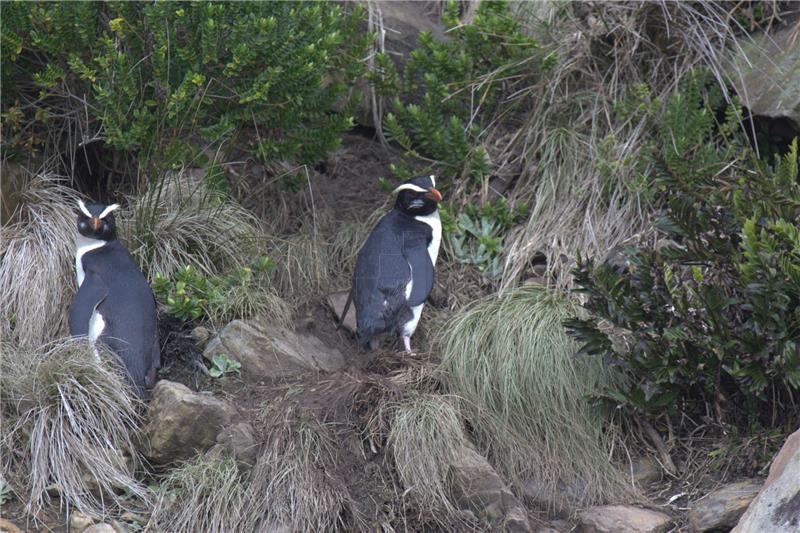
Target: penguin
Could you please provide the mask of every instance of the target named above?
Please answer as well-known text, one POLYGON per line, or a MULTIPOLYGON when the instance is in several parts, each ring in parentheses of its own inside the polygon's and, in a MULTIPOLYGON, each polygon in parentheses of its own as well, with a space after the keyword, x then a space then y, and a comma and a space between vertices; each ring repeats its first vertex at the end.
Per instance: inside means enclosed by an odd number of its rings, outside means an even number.
POLYGON ((93 345, 99 340, 109 347, 124 366, 138 396, 145 399, 147 390, 154 385, 157 370, 160 366, 160 347, 155 300, 152 292, 143 274, 128 251, 117 239, 114 212, 120 205, 86 204, 79 199, 78 231, 75 260, 78 288, 69 311, 69 327, 71 336, 86 336, 93 345))
POLYGON ((356 308, 357 338, 362 349, 369 350, 375 347, 374 337, 385 332, 396 332, 402 340, 406 351, 412 353, 410 340, 416 329, 425 303, 433 286, 436 262, 441 242, 442 230, 438 207, 443 195, 435 188, 435 176, 414 177, 399 186, 392 193, 397 195, 394 207, 377 224, 358 253, 353 278, 351 296, 356 308))

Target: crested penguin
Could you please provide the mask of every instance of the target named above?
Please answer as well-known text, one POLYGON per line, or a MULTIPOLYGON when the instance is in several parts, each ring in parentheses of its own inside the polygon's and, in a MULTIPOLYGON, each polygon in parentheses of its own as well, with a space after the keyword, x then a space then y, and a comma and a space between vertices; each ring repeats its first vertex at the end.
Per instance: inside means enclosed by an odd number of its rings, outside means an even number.
POLYGON ((160 345, 158 333, 156 305, 153 294, 143 274, 128 251, 117 239, 113 212, 120 205, 87 204, 79 200, 78 230, 75 260, 78 288, 69 311, 69 327, 71 336, 86 336, 93 346, 99 339, 118 357, 140 397, 145 397, 145 391, 154 385, 157 370, 160 366, 160 345))
POLYGON ((356 309, 357 335, 360 346, 366 350, 374 347, 373 338, 379 334, 395 331, 402 340, 406 351, 411 352, 410 339, 417 327, 425 302, 431 291, 434 279, 434 269, 440 247, 442 231, 438 208, 442 195, 435 187, 435 176, 414 177, 399 186, 392 192, 397 195, 394 208, 379 221, 358 253, 353 279, 352 298, 356 309))

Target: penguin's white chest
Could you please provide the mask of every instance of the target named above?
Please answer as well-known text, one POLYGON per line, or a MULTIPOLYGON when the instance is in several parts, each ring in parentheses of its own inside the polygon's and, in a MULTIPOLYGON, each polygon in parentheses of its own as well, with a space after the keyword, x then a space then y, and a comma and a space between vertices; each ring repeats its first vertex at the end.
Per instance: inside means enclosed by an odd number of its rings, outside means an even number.
POLYGON ((84 254, 88 252, 103 246, 107 243, 102 240, 88 238, 79 234, 76 240, 76 258, 75 256, 76 271, 78 287, 80 287, 83 282, 85 275, 82 263, 82 258, 84 254))
MULTIPOLYGON (((425 223, 432 228, 432 239, 428 246, 428 252, 432 263, 435 267, 441 242, 442 230, 440 218, 438 211, 436 211, 430 215, 414 217, 415 219, 425 223)), ((423 303, 411 308, 414 317, 403 326, 403 334, 408 337, 412 336, 417 327, 425 304, 423 303)), ((406 298, 410 297, 413 287, 413 268, 409 263, 409 267, 412 271, 412 276, 406 287, 406 298)))

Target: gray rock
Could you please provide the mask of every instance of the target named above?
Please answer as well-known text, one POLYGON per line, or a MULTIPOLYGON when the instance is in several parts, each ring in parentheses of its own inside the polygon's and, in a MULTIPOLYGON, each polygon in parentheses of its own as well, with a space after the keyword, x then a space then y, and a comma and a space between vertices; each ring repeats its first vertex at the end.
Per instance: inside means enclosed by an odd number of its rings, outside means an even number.
MULTIPOLYGON (((340 291, 328 295, 326 299, 328 306, 330 307, 334 314, 337 324, 341 319, 342 314, 349 295, 349 291, 340 291)), ((355 306, 351 304, 347 314, 342 325, 343 328, 355 334, 357 327, 355 306)))
POLYGON ((263 324, 255 324, 235 319, 225 327, 216 338, 208 344, 203 354, 206 359, 211 360, 214 356, 224 354, 241 363, 242 378, 253 380, 289 376, 311 371, 319 371, 332 372, 344 366, 344 356, 337 349, 326 346, 320 339, 307 332, 299 333, 263 324))
POLYGON ((793 122, 795 128, 800 127, 800 46, 796 45, 797 27, 793 23, 783 29, 767 34, 762 33, 740 40, 734 62, 735 67, 742 75, 735 71, 731 78, 744 105, 750 109, 753 114, 774 118, 785 117, 793 122))
POLYGON ((454 496, 460 507, 472 511, 491 525, 493 530, 512 532, 530 532, 531 528, 525 509, 506 485, 502 479, 484 457, 471 447, 466 447, 457 455, 458 459, 451 467, 454 496))
POLYGON ((708 494, 694 503, 693 507, 688 514, 689 524, 696 531, 702 532, 723 529, 729 530, 734 527, 762 486, 761 482, 749 480, 726 485, 708 494))
POLYGON ((631 506, 614 505, 589 508, 578 513, 579 531, 583 533, 659 533, 667 531, 671 523, 671 518, 663 513, 631 506))
POLYGON ((216 454, 231 457, 237 460, 241 468, 248 469, 255 465, 258 455, 258 446, 253 434, 254 432, 253 428, 249 423, 239 422, 221 430, 217 436, 216 443, 209 451, 210 454, 216 454))
POLYGON ((156 384, 147 412, 147 422, 143 430, 146 439, 145 456, 153 463, 162 464, 189 459, 197 453, 206 450, 216 443, 217 436, 222 429, 230 425, 236 416, 236 410, 227 403, 208 394, 195 393, 182 384, 161 380, 156 384))
POLYGON ((777 533, 800 532, 800 428, 789 437, 772 463, 769 474, 760 492, 751 504, 734 529, 732 533, 777 533))
POLYGON ((114 528, 110 525, 105 523, 98 523, 100 524, 95 524, 83 530, 83 533, 117 533, 114 528))
POLYGON ((96 522, 96 520, 89 516, 79 511, 73 511, 69 517, 69 523, 68 527, 69 533, 82 533, 96 522))
POLYGON ((643 486, 651 482, 660 480, 662 475, 661 469, 657 462, 652 457, 641 457, 634 460, 631 465, 631 472, 633 480, 638 486, 643 486))

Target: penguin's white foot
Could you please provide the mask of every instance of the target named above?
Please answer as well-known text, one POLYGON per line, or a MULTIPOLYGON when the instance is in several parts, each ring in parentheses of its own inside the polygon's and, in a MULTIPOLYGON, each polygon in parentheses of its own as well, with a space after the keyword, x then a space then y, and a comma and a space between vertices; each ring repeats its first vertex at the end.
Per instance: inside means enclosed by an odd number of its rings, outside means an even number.
POLYGON ((410 336, 404 336, 402 337, 405 350, 409 355, 414 356, 417 354, 412 350, 410 340, 410 336))

